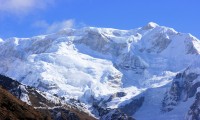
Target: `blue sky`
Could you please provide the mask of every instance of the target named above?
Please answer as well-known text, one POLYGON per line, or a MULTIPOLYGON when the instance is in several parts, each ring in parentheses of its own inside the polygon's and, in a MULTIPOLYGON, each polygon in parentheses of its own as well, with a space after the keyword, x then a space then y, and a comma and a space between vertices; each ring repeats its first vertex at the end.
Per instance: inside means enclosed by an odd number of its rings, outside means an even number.
POLYGON ((122 29, 131 29, 143 26, 152 21, 160 25, 171 27, 180 32, 190 33, 200 39, 200 0, 0 0, 0 38, 6 38, 15 36, 18 37, 29 37, 40 34, 45 34, 57 31, 66 27, 73 28, 77 28, 86 26, 103 27, 108 27, 122 29))

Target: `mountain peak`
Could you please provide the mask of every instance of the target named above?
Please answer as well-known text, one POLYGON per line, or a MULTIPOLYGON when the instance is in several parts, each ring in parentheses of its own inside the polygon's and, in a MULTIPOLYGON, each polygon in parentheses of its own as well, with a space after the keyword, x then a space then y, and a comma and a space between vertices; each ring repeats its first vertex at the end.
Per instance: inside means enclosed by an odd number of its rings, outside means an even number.
POLYGON ((159 26, 158 24, 153 22, 149 22, 146 26, 143 27, 143 29, 151 29, 156 27, 159 26))
POLYGON ((148 25, 148 26, 152 27, 156 27, 159 26, 157 23, 153 22, 149 22, 148 25))

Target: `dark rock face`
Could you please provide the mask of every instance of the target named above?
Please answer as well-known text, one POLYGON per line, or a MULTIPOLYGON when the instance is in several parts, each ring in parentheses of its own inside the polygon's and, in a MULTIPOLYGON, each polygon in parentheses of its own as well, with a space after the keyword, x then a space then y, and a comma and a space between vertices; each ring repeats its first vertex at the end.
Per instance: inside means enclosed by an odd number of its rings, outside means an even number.
POLYGON ((87 45, 92 49, 106 54, 107 53, 110 51, 110 48, 105 45, 109 43, 109 39, 105 36, 97 31, 93 30, 88 30, 87 33, 87 35, 82 38, 82 39, 78 42, 83 43, 87 45))
POLYGON ((117 92, 116 95, 116 97, 122 97, 126 96, 126 93, 124 92, 117 92))
POLYGON ((200 83, 198 82, 194 83, 193 81, 199 76, 199 74, 193 73, 188 73, 190 74, 185 75, 187 74, 183 74, 183 78, 184 82, 183 87, 183 91, 186 95, 186 98, 183 99, 187 100, 187 98, 190 98, 194 96, 196 92, 198 87, 200 87, 200 83))
POLYGON ((113 109, 115 110, 112 110, 107 114, 101 117, 102 120, 135 120, 135 119, 129 116, 122 112, 118 109, 113 109))
POLYGON ((127 115, 131 115, 130 116, 134 114, 142 105, 144 101, 145 98, 143 97, 141 97, 137 99, 133 99, 130 103, 125 105, 126 106, 120 107, 120 110, 127 114, 127 115))
POLYGON ((118 92, 110 96, 108 100, 102 102, 104 103, 104 104, 113 100, 113 98, 120 97, 118 98, 126 96, 126 93, 124 92, 118 92))
POLYGON ((50 112, 53 117, 53 120, 80 120, 80 119, 76 114, 71 112, 68 110, 61 108, 53 108, 55 109, 51 109, 50 112))
POLYGON ((17 81, 15 81, 8 77, 1 75, 0 76, 0 83, 5 89, 10 90, 19 86, 20 85, 22 85, 17 81))
POLYGON ((180 100, 181 93, 181 89, 182 89, 180 86, 179 82, 175 81, 174 83, 173 81, 170 91, 166 92, 165 96, 162 102, 162 111, 167 112, 173 110, 173 107, 177 105, 179 100, 180 100))
POLYGON ((110 108, 106 108, 102 106, 99 106, 98 103, 93 103, 93 108, 95 109, 98 114, 99 117, 100 115, 100 117, 105 115, 109 113, 111 109, 110 108))
POLYGON ((106 105, 102 105, 102 103, 103 103, 106 101, 102 102, 97 102, 97 101, 93 103, 93 107, 96 111, 96 112, 100 118, 102 120, 134 120, 134 118, 128 115, 120 109, 116 109, 106 108, 106 105))
POLYGON ((180 101, 187 101, 188 98, 194 97, 197 91, 197 88, 200 87, 200 82, 196 82, 194 81, 198 78, 199 74, 188 72, 190 73, 187 73, 187 69, 182 73, 178 73, 174 79, 171 86, 170 90, 166 92, 165 96, 162 102, 162 106, 161 110, 165 112, 171 111, 180 101))
POLYGON ((134 118, 133 118, 130 116, 129 116, 121 111, 120 109, 116 109, 102 108, 98 107, 99 115, 101 120, 134 120, 134 118))
POLYGON ((123 57, 122 61, 119 65, 119 66, 121 69, 130 70, 136 71, 140 73, 142 73, 147 67, 148 69, 148 64, 141 58, 138 56, 134 55, 130 52, 128 53, 123 55, 123 57))
POLYGON ((190 109, 187 114, 187 118, 185 119, 192 120, 199 120, 200 118, 200 93, 199 91, 196 95, 195 101, 194 102, 190 108, 190 109))

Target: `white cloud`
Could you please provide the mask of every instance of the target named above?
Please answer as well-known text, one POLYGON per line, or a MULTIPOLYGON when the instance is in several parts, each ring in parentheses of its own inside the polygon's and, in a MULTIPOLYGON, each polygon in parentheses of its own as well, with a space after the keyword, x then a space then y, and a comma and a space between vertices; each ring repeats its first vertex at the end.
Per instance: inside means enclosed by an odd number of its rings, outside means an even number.
POLYGON ((47 33, 51 33, 56 32, 63 29, 68 28, 73 28, 75 25, 75 21, 72 19, 67 19, 69 20, 65 20, 60 22, 55 22, 51 24, 50 24, 43 20, 35 22, 33 25, 33 27, 39 28, 42 29, 47 33))
POLYGON ((1 12, 5 12, 14 14, 19 15, 26 14, 31 11, 37 9, 43 9, 47 7, 49 5, 54 3, 54 0, 0 0, 0 10, 1 12))
POLYGON ((38 21, 37 21, 31 26, 38 28, 46 29, 50 26, 49 25, 46 21, 42 20, 38 21))
POLYGON ((47 33, 51 33, 54 32, 67 28, 72 28, 74 25, 74 20, 72 19, 68 19, 70 20, 66 20, 61 22, 56 22, 50 25, 49 26, 47 29, 47 33))

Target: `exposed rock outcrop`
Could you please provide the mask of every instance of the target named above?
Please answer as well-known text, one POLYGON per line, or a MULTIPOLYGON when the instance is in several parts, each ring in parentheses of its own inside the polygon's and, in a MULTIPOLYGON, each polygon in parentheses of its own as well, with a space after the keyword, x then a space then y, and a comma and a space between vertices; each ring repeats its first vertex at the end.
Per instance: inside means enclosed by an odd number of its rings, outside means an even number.
POLYGON ((197 99, 198 97, 197 89, 200 87, 199 77, 199 73, 196 73, 189 68, 184 71, 185 72, 179 73, 177 74, 172 83, 170 90, 166 92, 166 94, 162 102, 162 111, 166 111, 165 112, 173 110, 176 105, 179 104, 180 101, 187 101, 187 99, 192 97, 196 96, 197 99))

